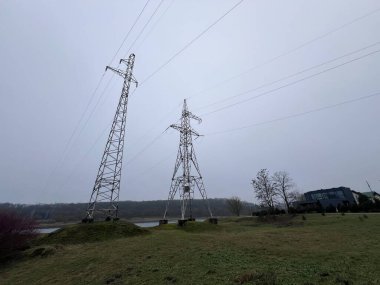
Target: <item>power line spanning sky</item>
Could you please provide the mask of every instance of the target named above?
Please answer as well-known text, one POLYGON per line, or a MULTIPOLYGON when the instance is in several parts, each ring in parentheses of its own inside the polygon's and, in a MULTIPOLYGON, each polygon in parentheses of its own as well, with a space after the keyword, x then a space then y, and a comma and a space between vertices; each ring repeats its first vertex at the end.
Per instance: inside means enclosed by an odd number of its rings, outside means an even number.
POLYGON ((0 202, 31 203, 72 202, 88 202, 122 86, 122 79, 104 71, 106 65, 118 66, 119 59, 132 52, 136 54, 134 74, 140 85, 129 99, 124 162, 120 200, 150 200, 167 198, 180 136, 173 130, 163 131, 180 118, 183 99, 188 98, 189 109, 204 120, 201 124, 193 123, 193 128, 204 135, 195 141, 195 148, 208 195, 212 198, 238 196, 248 201, 255 202, 250 181, 262 167, 272 171, 287 170, 295 181, 300 192, 345 185, 359 191, 367 191, 366 178, 376 191, 380 189, 380 136, 378 131, 380 96, 379 70, 380 66, 380 7, 378 1, 351 1, 345 0, 323 1, 253 1, 211 0, 207 1, 153 0, 147 1, 21 1, 2 0, 0 4, 0 120, 1 137, 0 144, 0 202))

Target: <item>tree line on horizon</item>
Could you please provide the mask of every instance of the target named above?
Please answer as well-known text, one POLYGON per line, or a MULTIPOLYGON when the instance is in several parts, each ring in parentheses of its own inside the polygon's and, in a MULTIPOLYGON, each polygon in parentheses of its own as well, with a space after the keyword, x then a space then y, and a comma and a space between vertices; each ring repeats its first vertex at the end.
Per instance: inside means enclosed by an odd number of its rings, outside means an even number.
MULTIPOLYGON (((4 203, 0 205, 0 210, 10 210, 15 212, 22 216, 28 217, 44 223, 52 222, 74 222, 81 221, 85 215, 88 203, 66 203, 44 204, 29 205, 21 204, 4 203)), ((119 217, 124 219, 137 218, 159 218, 163 215, 167 201, 165 200, 157 200, 153 201, 119 201, 119 217)), ((227 216, 232 215, 227 204, 227 199, 218 198, 216 199, 208 199, 212 212, 214 216, 227 216)), ((192 202, 192 212, 195 217, 207 217, 209 216, 205 200, 195 198, 192 202)), ((180 217, 180 200, 174 200, 169 204, 168 219, 180 217)), ((243 206, 242 213, 249 216, 257 207, 254 203, 242 202, 243 206)))

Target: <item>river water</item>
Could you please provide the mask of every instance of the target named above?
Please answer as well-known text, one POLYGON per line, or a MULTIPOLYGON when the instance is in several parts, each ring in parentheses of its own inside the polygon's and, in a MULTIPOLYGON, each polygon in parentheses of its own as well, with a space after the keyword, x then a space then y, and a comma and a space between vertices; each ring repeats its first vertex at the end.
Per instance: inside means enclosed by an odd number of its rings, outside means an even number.
MULTIPOLYGON (((150 221, 148 222, 135 222, 134 224, 140 227, 145 228, 154 227, 159 225, 159 222, 157 221, 150 221)), ((52 228, 41 228, 37 229, 37 232, 42 234, 46 234, 54 232, 61 228, 57 227, 54 227, 52 228)), ((169 224, 173 224, 177 223, 177 220, 169 220, 168 222, 169 224)), ((197 221, 201 222, 205 220, 206 219, 197 219, 197 221)))

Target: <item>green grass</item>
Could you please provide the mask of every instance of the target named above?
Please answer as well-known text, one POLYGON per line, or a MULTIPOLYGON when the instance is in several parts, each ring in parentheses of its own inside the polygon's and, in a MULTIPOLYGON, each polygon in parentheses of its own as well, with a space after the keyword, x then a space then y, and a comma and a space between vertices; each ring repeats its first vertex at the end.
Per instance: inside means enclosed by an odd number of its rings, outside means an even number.
POLYGON ((85 224, 81 223, 67 226, 57 231, 44 236, 36 241, 36 245, 49 244, 81 244, 87 242, 97 242, 119 238, 127 237, 144 234, 150 232, 145 229, 143 229, 131 223, 126 222, 122 221, 113 222, 100 222, 85 224))
POLYGON ((185 228, 179 228, 174 225, 168 225, 151 229, 151 234, 123 237, 88 243, 67 244, 56 246, 54 253, 45 256, 27 257, 0 270, 0 284, 173 284, 338 284, 380 284, 380 215, 373 214, 364 219, 362 215, 350 214, 343 215, 335 214, 311 214, 306 216, 306 221, 300 215, 292 219, 280 217, 274 221, 259 221, 255 218, 234 218, 222 219, 218 225, 195 222, 187 224, 185 228))

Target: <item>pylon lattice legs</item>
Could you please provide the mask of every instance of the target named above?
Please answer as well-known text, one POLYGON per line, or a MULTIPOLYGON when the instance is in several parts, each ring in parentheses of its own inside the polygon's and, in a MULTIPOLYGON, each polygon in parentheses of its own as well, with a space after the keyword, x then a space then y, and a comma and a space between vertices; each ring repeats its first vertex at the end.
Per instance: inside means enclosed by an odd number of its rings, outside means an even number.
POLYGON ((200 136, 197 132, 190 127, 190 119, 194 119, 201 123, 201 119, 188 111, 186 100, 184 100, 184 104, 182 112, 181 123, 180 125, 173 125, 169 126, 180 132, 180 143, 171 184, 163 221, 168 221, 166 220, 170 203, 174 198, 177 192, 179 192, 181 201, 181 219, 185 220, 187 208, 189 208, 190 219, 193 219, 192 214, 192 203, 195 188, 197 188, 205 202, 206 200, 207 207, 210 217, 212 217, 211 209, 208 200, 202 177, 193 147, 192 136, 200 136), (191 175, 191 165, 193 165, 197 175, 191 175), (182 165, 182 175, 176 176, 181 165, 182 165))

